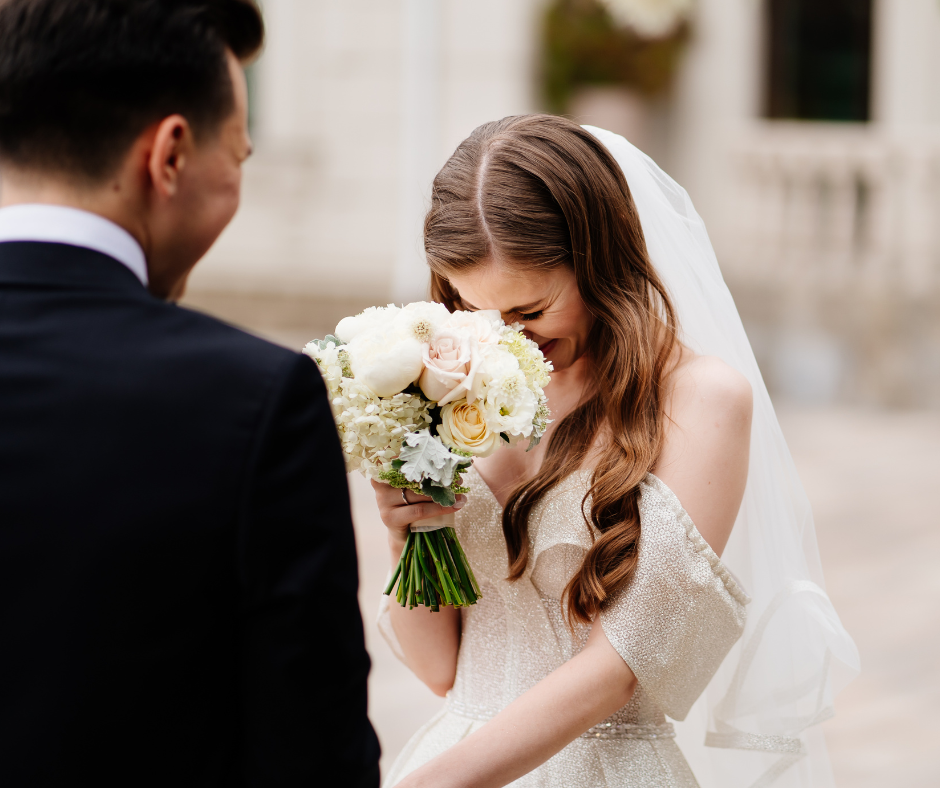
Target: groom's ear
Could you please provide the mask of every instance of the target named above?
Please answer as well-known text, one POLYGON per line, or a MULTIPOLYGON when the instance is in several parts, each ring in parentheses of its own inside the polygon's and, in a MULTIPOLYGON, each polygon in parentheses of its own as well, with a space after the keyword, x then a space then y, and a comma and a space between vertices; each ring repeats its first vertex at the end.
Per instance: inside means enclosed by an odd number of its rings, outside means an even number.
POLYGON ((163 198, 172 198, 177 193, 180 177, 194 149, 194 140, 192 130, 187 120, 181 115, 170 115, 159 123, 155 132, 148 162, 148 170, 152 184, 158 195, 163 198))

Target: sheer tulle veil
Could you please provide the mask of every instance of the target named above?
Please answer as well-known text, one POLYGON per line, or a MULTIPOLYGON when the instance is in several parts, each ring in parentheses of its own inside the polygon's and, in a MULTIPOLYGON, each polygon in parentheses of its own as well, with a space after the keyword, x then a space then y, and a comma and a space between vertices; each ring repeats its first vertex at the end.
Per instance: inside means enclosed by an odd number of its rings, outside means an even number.
POLYGON ((679 730, 679 741, 703 788, 816 788, 834 784, 819 723, 833 715, 833 696, 860 670, 858 653, 825 592, 811 511, 751 348, 702 221, 685 190, 623 137, 598 128, 586 126, 610 151, 621 166, 638 210, 650 257, 674 302, 684 343, 700 354, 717 356, 747 376, 754 391, 754 406, 749 475, 742 506, 723 560, 751 595, 746 631, 679 730))

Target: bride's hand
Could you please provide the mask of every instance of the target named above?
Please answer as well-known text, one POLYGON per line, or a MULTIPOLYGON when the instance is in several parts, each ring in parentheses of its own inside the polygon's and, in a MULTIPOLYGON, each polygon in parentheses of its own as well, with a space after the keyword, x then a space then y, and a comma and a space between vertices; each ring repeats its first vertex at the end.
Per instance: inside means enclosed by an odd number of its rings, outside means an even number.
POLYGON ((411 491, 403 491, 384 483, 372 480, 372 485, 375 491, 377 503, 382 521, 389 530, 390 540, 404 545, 411 524, 426 519, 446 514, 454 513, 463 507, 467 500, 466 495, 457 495, 455 507, 443 507, 435 503, 428 497, 417 494, 411 491))

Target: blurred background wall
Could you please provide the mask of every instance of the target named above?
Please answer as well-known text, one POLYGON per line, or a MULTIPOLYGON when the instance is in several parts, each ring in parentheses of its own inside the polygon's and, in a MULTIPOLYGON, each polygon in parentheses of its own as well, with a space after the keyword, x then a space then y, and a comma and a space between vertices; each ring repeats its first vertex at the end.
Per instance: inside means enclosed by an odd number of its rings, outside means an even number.
POLYGON ((456 145, 479 123, 511 114, 549 109, 619 131, 649 153, 689 191, 706 223, 772 391, 797 402, 925 406, 940 402, 940 0, 608 0, 412 0, 264 0, 269 36, 266 52, 250 72, 256 154, 246 167, 243 205, 237 218, 192 278, 189 300, 237 321, 309 333, 310 320, 329 328, 336 318, 368 304, 419 299, 427 286, 419 238, 431 178, 456 145), (614 21, 597 29, 598 8, 614 21))

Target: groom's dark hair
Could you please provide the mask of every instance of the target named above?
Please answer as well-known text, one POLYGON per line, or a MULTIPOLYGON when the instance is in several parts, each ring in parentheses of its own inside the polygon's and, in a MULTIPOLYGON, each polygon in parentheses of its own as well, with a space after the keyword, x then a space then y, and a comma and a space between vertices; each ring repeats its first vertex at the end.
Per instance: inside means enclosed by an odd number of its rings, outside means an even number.
POLYGON ((60 173, 96 183, 114 173, 136 138, 151 124, 177 112, 188 119, 198 140, 215 132, 234 109, 234 94, 226 59, 226 48, 243 62, 254 56, 263 45, 264 25, 255 0, 0 0, 0 165, 60 173))

